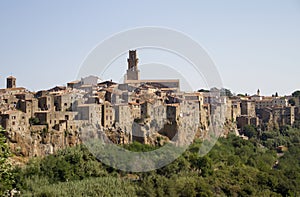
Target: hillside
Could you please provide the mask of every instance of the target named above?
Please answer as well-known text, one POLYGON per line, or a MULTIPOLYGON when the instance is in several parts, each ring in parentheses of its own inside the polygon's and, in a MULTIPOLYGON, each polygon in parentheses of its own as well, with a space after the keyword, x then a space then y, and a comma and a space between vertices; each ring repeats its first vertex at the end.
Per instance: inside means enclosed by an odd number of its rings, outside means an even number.
MULTIPOLYGON (((252 128, 249 140, 244 140, 233 135, 220 139, 210 152, 204 157, 199 156, 198 151, 201 146, 202 142, 197 139, 184 154, 171 164, 155 171, 142 173, 129 173, 116 170, 102 164, 83 146, 79 146, 62 150, 56 154, 42 158, 34 158, 22 168, 13 167, 10 171, 9 184, 3 185, 3 179, 1 179, 1 190, 2 194, 8 189, 16 188, 22 195, 29 196, 300 196, 300 129, 287 127, 277 130, 261 133, 252 128)), ((133 151, 152 151, 155 147, 136 143, 124 147, 133 151)))

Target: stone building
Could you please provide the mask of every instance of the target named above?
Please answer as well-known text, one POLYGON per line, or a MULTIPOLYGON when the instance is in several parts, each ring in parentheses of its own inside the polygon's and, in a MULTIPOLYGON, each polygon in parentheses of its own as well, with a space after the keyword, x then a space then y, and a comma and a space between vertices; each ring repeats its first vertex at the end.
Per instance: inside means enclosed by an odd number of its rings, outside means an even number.
POLYGON ((245 115, 240 115, 242 116, 237 117, 237 126, 239 130, 240 128, 243 132, 245 126, 247 125, 251 125, 255 127, 257 127, 259 125, 259 121, 258 117, 253 117, 245 115))
POLYGON ((90 76, 82 78, 81 79, 81 84, 84 85, 89 85, 96 86, 100 81, 99 77, 90 75, 90 76))
POLYGON ((128 104, 115 104, 117 105, 113 105, 114 110, 115 114, 115 117, 116 127, 120 128, 122 131, 131 136, 129 139, 130 141, 132 138, 132 134, 131 130, 132 130, 133 119, 131 114, 131 110, 128 104))
POLYGON ((255 102, 250 100, 242 100, 241 103, 241 115, 249 116, 252 117, 256 117, 256 111, 254 110, 256 110, 255 106, 256 108, 255 102))
POLYGON ((77 95, 71 92, 61 92, 63 93, 56 94, 53 96, 54 100, 54 104, 56 112, 57 111, 72 111, 73 105, 74 103, 77 99, 77 95))
POLYGON ((167 111, 166 107, 161 99, 156 99, 152 100, 143 102, 140 106, 141 112, 141 118, 144 119, 149 119, 150 123, 151 121, 151 126, 155 131, 162 129, 167 119, 167 111))
POLYGON ((120 127, 124 130, 130 130, 125 126, 128 126, 133 121, 131 111, 129 105, 125 104, 115 104, 117 105, 113 105, 114 110, 115 114, 115 120, 119 127, 120 127))
POLYGON ((266 107, 268 108, 263 108, 257 109, 257 115, 261 122, 261 123, 266 125, 269 124, 273 123, 273 115, 272 108, 266 107))
POLYGON ((133 51, 129 51, 129 58, 127 60, 128 64, 128 68, 126 72, 125 79, 125 81, 134 80, 140 80, 140 72, 138 68, 138 60, 136 52, 136 50, 131 50, 133 51))
POLYGON ((25 100, 21 99, 19 100, 16 108, 20 110, 26 114, 26 115, 30 117, 34 117, 34 114, 37 110, 38 112, 38 99, 34 98, 30 98, 32 99, 23 99, 25 100))
POLYGON ((15 109, 18 103, 18 99, 13 95, 9 93, 10 94, 3 94, 1 100, 2 98, 2 103, 6 106, 6 110, 11 110, 15 109))
POLYGON ((66 87, 64 86, 56 86, 46 91, 51 93, 54 92, 59 92, 67 90, 66 89, 66 87))
POLYGON ((288 105, 288 99, 287 99, 283 97, 277 97, 273 99, 272 102, 273 107, 287 107, 288 105))
POLYGON ((232 104, 232 120, 233 122, 236 121, 237 117, 241 116, 241 101, 238 99, 233 99, 235 100, 231 100, 232 104))
POLYGON ((106 100, 102 106, 102 113, 101 122, 103 127, 112 127, 115 122, 115 114, 114 109, 111 103, 107 101, 106 100))
POLYGON ((168 121, 172 124, 176 123, 176 121, 180 114, 180 104, 176 103, 172 104, 166 104, 166 117, 168 121))
POLYGON ((294 106, 290 106, 288 107, 274 107, 272 111, 273 111, 273 117, 274 121, 278 123, 279 126, 289 125, 293 125, 295 121, 295 108, 294 106))
POLYGON ((102 106, 104 105, 94 104, 80 104, 82 105, 78 105, 76 110, 78 113, 78 114, 75 119, 78 120, 82 120, 89 124, 91 124, 96 127, 98 128, 101 124, 103 127, 102 122, 102 113, 104 112, 102 106))
POLYGON ((141 117, 141 113, 140 104, 136 102, 129 102, 128 104, 131 111, 132 118, 135 119, 140 119, 141 117))
POLYGON ((209 99, 207 98, 210 97, 210 94, 206 94, 202 92, 194 92, 190 93, 183 93, 181 98, 169 96, 168 99, 171 103, 180 103, 183 101, 190 101, 196 103, 197 107, 196 111, 200 113, 195 117, 199 117, 199 120, 194 122, 197 123, 197 122, 200 124, 200 128, 204 130, 207 130, 209 125, 210 120, 211 109, 209 104, 207 103, 209 99))
POLYGON ((51 110, 49 111, 54 111, 55 109, 54 103, 54 99, 53 95, 44 95, 40 97, 38 97, 38 106, 42 111, 51 110))
POLYGON ((272 127, 276 126, 293 125, 296 119, 297 114, 296 116, 297 111, 295 107, 293 106, 289 106, 285 107, 281 107, 265 108, 257 109, 257 115, 261 122, 263 127, 267 129, 273 129, 268 127, 270 124, 272 127))
POLYGON ((208 130, 208 129, 210 125, 210 105, 208 104, 204 104, 203 103, 202 108, 200 111, 200 128, 204 130, 208 130))
POLYGON ((67 88, 74 89, 79 89, 82 84, 82 81, 80 80, 77 80, 67 83, 67 88))
POLYGON ((288 105, 288 99, 287 99, 284 97, 263 97, 263 99, 258 101, 256 101, 256 109, 266 108, 281 107, 287 107, 288 105))
POLYGON ((225 109, 224 116, 225 116, 225 120, 229 122, 232 122, 233 119, 232 114, 232 101, 228 98, 226 97, 225 103, 223 104, 225 109))
POLYGON ((14 88, 16 88, 16 78, 12 76, 9 76, 7 79, 7 89, 14 88))
POLYGON ((0 114, 1 123, 2 127, 8 131, 12 131, 16 130, 20 131, 24 131, 28 130, 29 126, 29 119, 27 115, 26 117, 26 114, 18 110, 10 110, 5 112, 2 114, 0 114))

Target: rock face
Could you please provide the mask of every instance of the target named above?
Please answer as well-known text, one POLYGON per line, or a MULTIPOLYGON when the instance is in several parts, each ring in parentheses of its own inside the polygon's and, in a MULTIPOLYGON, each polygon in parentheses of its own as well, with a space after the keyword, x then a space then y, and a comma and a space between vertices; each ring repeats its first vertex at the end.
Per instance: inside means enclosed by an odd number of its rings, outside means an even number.
POLYGON ((24 131, 16 130, 8 131, 7 135, 8 143, 13 154, 17 156, 31 157, 42 156, 54 153, 61 149, 79 144, 80 144, 80 140, 78 132, 64 132, 53 130, 48 130, 46 125, 42 125, 40 126, 31 126, 30 129, 24 131))

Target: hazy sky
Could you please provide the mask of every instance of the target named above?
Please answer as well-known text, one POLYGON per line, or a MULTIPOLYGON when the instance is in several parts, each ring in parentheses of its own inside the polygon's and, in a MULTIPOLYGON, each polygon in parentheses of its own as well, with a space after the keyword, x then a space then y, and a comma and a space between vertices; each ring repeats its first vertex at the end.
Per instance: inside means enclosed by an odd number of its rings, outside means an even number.
MULTIPOLYGON (((244 1, 236 0, 184 1, 168 0, 135 1, 131 0, 109 1, 65 1, 28 1, 0 1, 0 88, 5 87, 5 78, 11 74, 17 77, 17 86, 23 86, 31 90, 45 89, 57 85, 62 85, 76 78, 82 62, 91 50, 100 42, 111 35, 124 30, 141 26, 156 26, 170 28, 185 33, 198 42, 209 54, 216 64, 226 88, 230 88, 233 92, 254 94, 259 87, 262 94, 271 94, 277 92, 282 95, 290 93, 300 88, 300 0, 254 0, 244 1)), ((124 59, 124 69, 126 66, 126 59, 124 59)))

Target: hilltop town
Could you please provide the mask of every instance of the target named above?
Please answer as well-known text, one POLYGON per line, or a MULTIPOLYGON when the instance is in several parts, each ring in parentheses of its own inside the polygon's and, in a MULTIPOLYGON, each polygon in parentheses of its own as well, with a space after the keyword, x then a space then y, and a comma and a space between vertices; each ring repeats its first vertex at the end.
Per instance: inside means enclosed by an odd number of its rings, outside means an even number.
POLYGON ((89 76, 76 81, 69 82, 66 86, 57 86, 48 90, 43 90, 36 92, 30 92, 25 88, 17 86, 17 79, 11 75, 7 79, 7 85, 5 89, 0 89, 0 124, 7 132, 7 136, 11 150, 14 154, 27 157, 41 156, 54 153, 60 149, 82 143, 82 136, 86 136, 87 128, 93 128, 94 132, 87 134, 95 138, 101 138, 105 136, 115 144, 126 144, 136 141, 146 144, 161 145, 165 142, 175 140, 180 144, 195 136, 202 139, 210 132, 210 128, 219 121, 221 121, 222 129, 221 135, 226 136, 229 132, 233 132, 242 137, 245 129, 249 124, 263 132, 280 127, 299 124, 300 116, 300 97, 296 94, 288 96, 280 96, 276 94, 272 96, 261 96, 259 89, 255 95, 232 95, 229 90, 213 88, 209 90, 200 90, 196 92, 181 92, 179 80, 141 80, 136 51, 129 51, 128 66, 123 83, 119 84, 112 81, 101 81, 95 76, 89 76))

